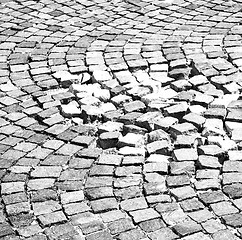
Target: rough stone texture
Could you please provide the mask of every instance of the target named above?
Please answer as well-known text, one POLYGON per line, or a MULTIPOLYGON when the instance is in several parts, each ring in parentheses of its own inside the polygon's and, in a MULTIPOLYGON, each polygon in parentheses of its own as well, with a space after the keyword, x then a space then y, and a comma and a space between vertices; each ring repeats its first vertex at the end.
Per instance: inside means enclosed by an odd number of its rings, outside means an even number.
POLYGON ((0 238, 4 240, 16 239, 47 240, 83 239, 90 240, 128 239, 133 240, 177 239, 190 240, 217 240, 241 238, 242 182, 242 102, 241 97, 242 87, 241 20, 241 1, 172 1, 131 0, 121 1, 43 1, 11 1, 1 0, 0 5, 0 190, 0 238))

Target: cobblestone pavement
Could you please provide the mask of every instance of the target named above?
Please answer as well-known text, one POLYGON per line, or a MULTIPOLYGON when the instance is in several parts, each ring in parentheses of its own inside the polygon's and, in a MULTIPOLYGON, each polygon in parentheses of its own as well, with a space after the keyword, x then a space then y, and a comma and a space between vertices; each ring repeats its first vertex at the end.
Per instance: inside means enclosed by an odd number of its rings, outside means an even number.
POLYGON ((7 240, 27 239, 32 240, 112 240, 170 240, 174 239, 191 240, 238 240, 242 238, 242 80, 242 5, 239 1, 213 0, 75 0, 64 1, 60 0, 14 1, 0 0, 0 182, 0 239, 7 240))

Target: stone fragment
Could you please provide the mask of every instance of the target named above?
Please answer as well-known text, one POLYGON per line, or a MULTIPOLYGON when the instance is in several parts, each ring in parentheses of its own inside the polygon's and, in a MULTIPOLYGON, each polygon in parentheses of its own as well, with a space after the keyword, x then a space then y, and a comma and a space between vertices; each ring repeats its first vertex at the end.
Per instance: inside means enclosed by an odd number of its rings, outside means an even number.
POLYGON ((99 140, 100 144, 103 149, 112 148, 117 146, 119 140, 120 134, 120 132, 116 131, 114 132, 105 132, 101 134, 100 133, 99 140))
POLYGON ((198 154, 201 155, 208 155, 212 156, 217 157, 221 160, 223 160, 224 156, 224 152, 225 153, 219 146, 215 145, 202 145, 204 146, 199 146, 198 149, 198 154))
POLYGON ((77 117, 81 115, 81 109, 79 107, 78 103, 74 101, 66 105, 61 105, 61 112, 64 117, 68 117, 69 118, 73 117, 77 117))
POLYGON ((194 113, 190 113, 186 115, 183 118, 183 120, 192 124, 199 129, 202 129, 202 127, 206 120, 204 117, 198 114, 194 113))
POLYGON ((171 126, 176 124, 178 123, 178 119, 173 117, 171 117, 167 116, 169 117, 159 118, 155 119, 154 124, 154 128, 155 130, 160 129, 165 130, 163 131, 167 131, 171 126))
POLYGON ((169 116, 180 119, 187 113, 188 107, 187 103, 178 103, 180 104, 176 104, 172 106, 168 107, 163 110, 166 112, 164 112, 166 116, 169 116))
POLYGON ((161 129, 156 129, 158 130, 151 131, 151 132, 147 134, 147 140, 149 143, 160 140, 165 140, 169 141, 170 139, 169 135, 164 131, 161 129))
POLYGON ((136 111, 143 111, 146 107, 144 103, 140 101, 136 100, 137 101, 133 101, 129 103, 125 103, 124 105, 124 109, 126 113, 128 113, 136 111))
POLYGON ((194 133, 198 132, 197 131, 197 129, 193 124, 189 123, 180 123, 182 124, 178 124, 170 126, 170 130, 169 130, 173 138, 177 138, 178 135, 183 135, 181 134, 188 135, 194 133))
POLYGON ((173 155, 176 161, 196 161, 198 158, 197 150, 195 149, 189 149, 184 148, 180 149, 176 149, 173 151, 173 155))
POLYGON ((119 149, 119 154, 126 156, 145 156, 145 152, 146 152, 144 147, 132 147, 126 146, 124 147, 119 149))
POLYGON ((159 141, 155 141, 151 143, 147 144, 147 150, 149 154, 155 153, 157 154, 161 154, 168 155, 172 149, 171 148, 171 144, 166 140, 163 140, 159 141))
POLYGON ((115 131, 119 132, 123 130, 123 123, 109 121, 105 123, 98 127, 98 131, 100 134, 106 132, 117 132, 115 131))
POLYGON ((123 147, 127 146, 134 147, 138 147, 144 145, 144 139, 143 135, 139 134, 132 133, 128 133, 124 136, 121 135, 119 138, 118 147, 123 147))

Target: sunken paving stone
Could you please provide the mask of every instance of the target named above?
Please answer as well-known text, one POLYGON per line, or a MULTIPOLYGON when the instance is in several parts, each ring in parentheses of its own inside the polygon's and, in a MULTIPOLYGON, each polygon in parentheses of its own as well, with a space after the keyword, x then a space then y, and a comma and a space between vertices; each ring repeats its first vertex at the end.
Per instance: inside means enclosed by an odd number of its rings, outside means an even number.
POLYGON ((0 186, 1 197, 0 212, 0 238, 4 240, 30 239, 35 240, 73 239, 100 240, 155 240, 159 239, 210 240, 240 239, 242 235, 241 217, 242 203, 242 127, 241 72, 242 68, 241 39, 241 5, 239 0, 204 2, 184 0, 181 4, 176 1, 105 1, 105 7, 101 1, 68 1, 34 1, 0 1, 0 186))

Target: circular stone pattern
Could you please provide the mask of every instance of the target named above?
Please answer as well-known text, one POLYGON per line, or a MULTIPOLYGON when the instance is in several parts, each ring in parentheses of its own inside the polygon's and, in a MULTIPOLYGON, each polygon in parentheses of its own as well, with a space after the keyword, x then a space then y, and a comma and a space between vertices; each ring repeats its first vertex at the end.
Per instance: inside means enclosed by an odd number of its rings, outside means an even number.
POLYGON ((238 240, 242 238, 242 50, 242 6, 239 1, 141 0, 68 0, 25 0, 11 1, 1 0, 0 5, 0 206, 0 240, 158 240, 171 240, 175 239, 190 240, 238 240))

